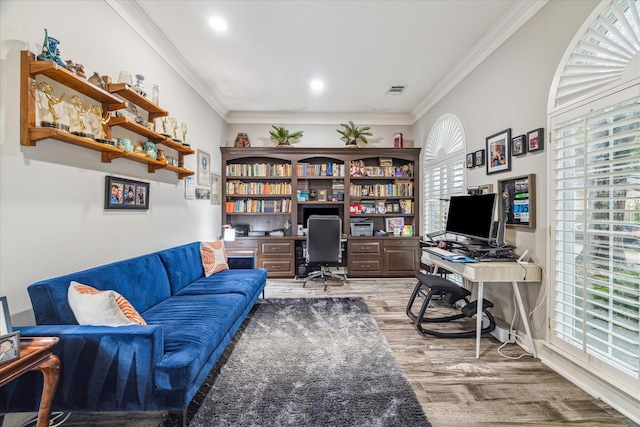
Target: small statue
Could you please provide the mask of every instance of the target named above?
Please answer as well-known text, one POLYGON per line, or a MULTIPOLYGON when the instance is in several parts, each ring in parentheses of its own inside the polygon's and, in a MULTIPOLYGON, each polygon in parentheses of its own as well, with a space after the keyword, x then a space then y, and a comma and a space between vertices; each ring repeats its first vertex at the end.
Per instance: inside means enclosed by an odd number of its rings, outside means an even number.
POLYGON ((61 128, 61 125, 57 122, 59 121, 59 117, 55 110, 54 106, 62 102, 65 96, 65 92, 57 99, 53 94, 53 88, 49 83, 45 82, 40 82, 37 87, 40 91, 44 93, 48 100, 48 109, 52 117, 53 123, 44 121, 40 124, 46 127, 61 128))
POLYGON ((45 29, 45 35, 43 43, 42 53, 36 57, 39 60, 52 61, 61 67, 67 69, 66 65, 60 57, 60 53, 58 47, 59 41, 53 37, 49 37, 47 29, 45 29))
POLYGON ((177 138, 177 131, 178 125, 177 118, 173 117, 171 117, 170 116, 169 121, 172 126, 173 130, 173 137, 172 137, 174 141, 179 141, 177 138))
POLYGON ((84 66, 81 64, 76 63, 75 66, 75 72, 77 76, 83 79, 86 79, 86 75, 84 70, 84 66))
POLYGON ((84 137, 91 137, 93 136, 86 133, 86 128, 84 122, 84 117, 91 111, 91 107, 84 110, 83 100, 78 96, 74 95, 69 100, 71 104, 75 108, 76 112, 76 117, 78 124, 79 128, 79 132, 72 132, 73 134, 84 137))
POLYGON ((72 60, 66 60, 66 67, 70 72, 75 73, 76 71, 76 67, 72 60))
POLYGON ((163 117, 159 120, 161 120, 162 126, 162 135, 167 137, 171 137, 169 136, 171 135, 167 134, 167 122, 169 121, 168 117, 163 117))
POLYGON ((187 129, 187 124, 183 122, 183 123, 180 124, 180 126, 182 134, 182 143, 185 145, 187 145, 186 141, 187 129))
POLYGON ((148 141, 143 143, 144 154, 149 158, 156 160, 157 158, 157 150, 154 143, 150 141, 148 141))
POLYGON ((103 142, 107 141, 106 138, 106 125, 110 120, 111 116, 108 112, 103 116, 102 107, 95 105, 90 108, 91 113, 95 115, 98 119, 99 124, 98 129, 100 134, 100 138, 96 140, 99 142, 103 142))

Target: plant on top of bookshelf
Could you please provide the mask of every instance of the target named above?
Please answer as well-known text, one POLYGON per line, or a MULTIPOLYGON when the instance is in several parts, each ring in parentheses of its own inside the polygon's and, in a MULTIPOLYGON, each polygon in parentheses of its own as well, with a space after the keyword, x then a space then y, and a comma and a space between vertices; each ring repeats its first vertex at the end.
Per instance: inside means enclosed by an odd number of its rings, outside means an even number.
POLYGON ((355 126, 354 121, 349 121, 348 124, 343 123, 339 125, 343 127, 343 129, 337 129, 337 132, 342 135, 342 140, 346 142, 346 147, 351 148, 357 148, 357 141, 359 140, 365 143, 368 143, 367 136, 372 136, 372 132, 369 132, 370 128, 369 126, 359 127, 355 126))
POLYGON ((270 130, 269 132, 271 139, 278 142, 278 147, 283 147, 290 146, 291 143, 297 142, 297 140, 303 136, 303 131, 298 131, 291 133, 285 128, 282 126, 278 126, 272 125, 273 130, 270 130))

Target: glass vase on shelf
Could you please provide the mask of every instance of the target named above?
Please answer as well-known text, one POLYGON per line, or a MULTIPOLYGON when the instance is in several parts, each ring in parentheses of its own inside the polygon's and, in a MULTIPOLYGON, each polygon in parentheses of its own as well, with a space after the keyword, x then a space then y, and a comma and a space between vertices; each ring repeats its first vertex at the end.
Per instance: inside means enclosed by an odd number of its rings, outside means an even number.
POLYGON ((152 93, 152 101, 154 104, 159 106, 159 88, 158 84, 153 84, 152 93))

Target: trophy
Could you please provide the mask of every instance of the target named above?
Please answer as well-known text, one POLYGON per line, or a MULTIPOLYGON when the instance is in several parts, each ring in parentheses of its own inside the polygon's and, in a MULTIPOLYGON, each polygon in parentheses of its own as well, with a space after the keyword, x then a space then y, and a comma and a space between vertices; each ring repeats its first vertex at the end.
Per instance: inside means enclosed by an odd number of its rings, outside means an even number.
POLYGON ((181 142, 182 141, 177 138, 177 131, 178 125, 177 118, 173 117, 171 117, 170 116, 169 121, 173 129, 173 134, 172 139, 177 142, 181 142))
POLYGON ((95 115, 97 119, 99 124, 98 129, 100 136, 100 138, 94 138, 98 142, 113 145, 113 141, 106 139, 106 125, 110 120, 111 116, 108 112, 103 116, 102 108, 98 105, 94 105, 90 107, 90 112, 95 115))
POLYGON ((182 136, 182 144, 188 147, 190 145, 186 143, 187 128, 187 124, 183 122, 180 125, 182 136))
POLYGON ((162 126, 162 135, 168 138, 171 138, 171 134, 170 136, 167 132, 167 124, 169 120, 169 118, 167 117, 163 117, 159 120, 161 120, 162 126))
POLYGON ((79 130, 71 133, 78 136, 94 139, 92 135, 85 132, 86 128, 84 122, 84 118, 91 110, 91 108, 84 109, 83 101, 79 96, 75 95, 69 99, 71 105, 76 109, 76 118, 78 125, 79 130))
POLYGON ((55 110, 55 105, 56 105, 62 102, 65 96, 65 92, 57 99, 53 94, 53 88, 49 83, 45 82, 40 82, 37 86, 38 90, 44 93, 48 100, 48 109, 52 117, 52 121, 41 121, 40 124, 43 127, 47 127, 59 129, 66 131, 69 131, 69 126, 57 122, 59 121, 59 117, 55 110))
POLYGON ((53 37, 49 37, 47 29, 45 29, 45 35, 41 54, 37 56, 37 60, 46 61, 51 61, 55 63, 61 67, 67 69, 65 64, 60 57, 60 53, 58 47, 59 41, 53 37))

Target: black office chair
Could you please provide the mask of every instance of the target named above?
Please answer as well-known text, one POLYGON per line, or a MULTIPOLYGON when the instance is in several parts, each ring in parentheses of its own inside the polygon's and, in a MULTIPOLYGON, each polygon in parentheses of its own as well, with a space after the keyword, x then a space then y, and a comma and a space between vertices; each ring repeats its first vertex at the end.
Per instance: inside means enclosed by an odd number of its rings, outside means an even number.
POLYGON ((324 288, 325 292, 327 288, 327 277, 337 278, 343 281, 347 280, 344 274, 331 272, 328 267, 334 267, 339 265, 342 259, 341 243, 342 223, 340 216, 330 215, 312 215, 308 218, 307 227, 307 251, 306 260, 309 267, 319 266, 320 270, 311 272, 304 281, 303 288, 307 281, 320 278, 324 281, 324 288))

